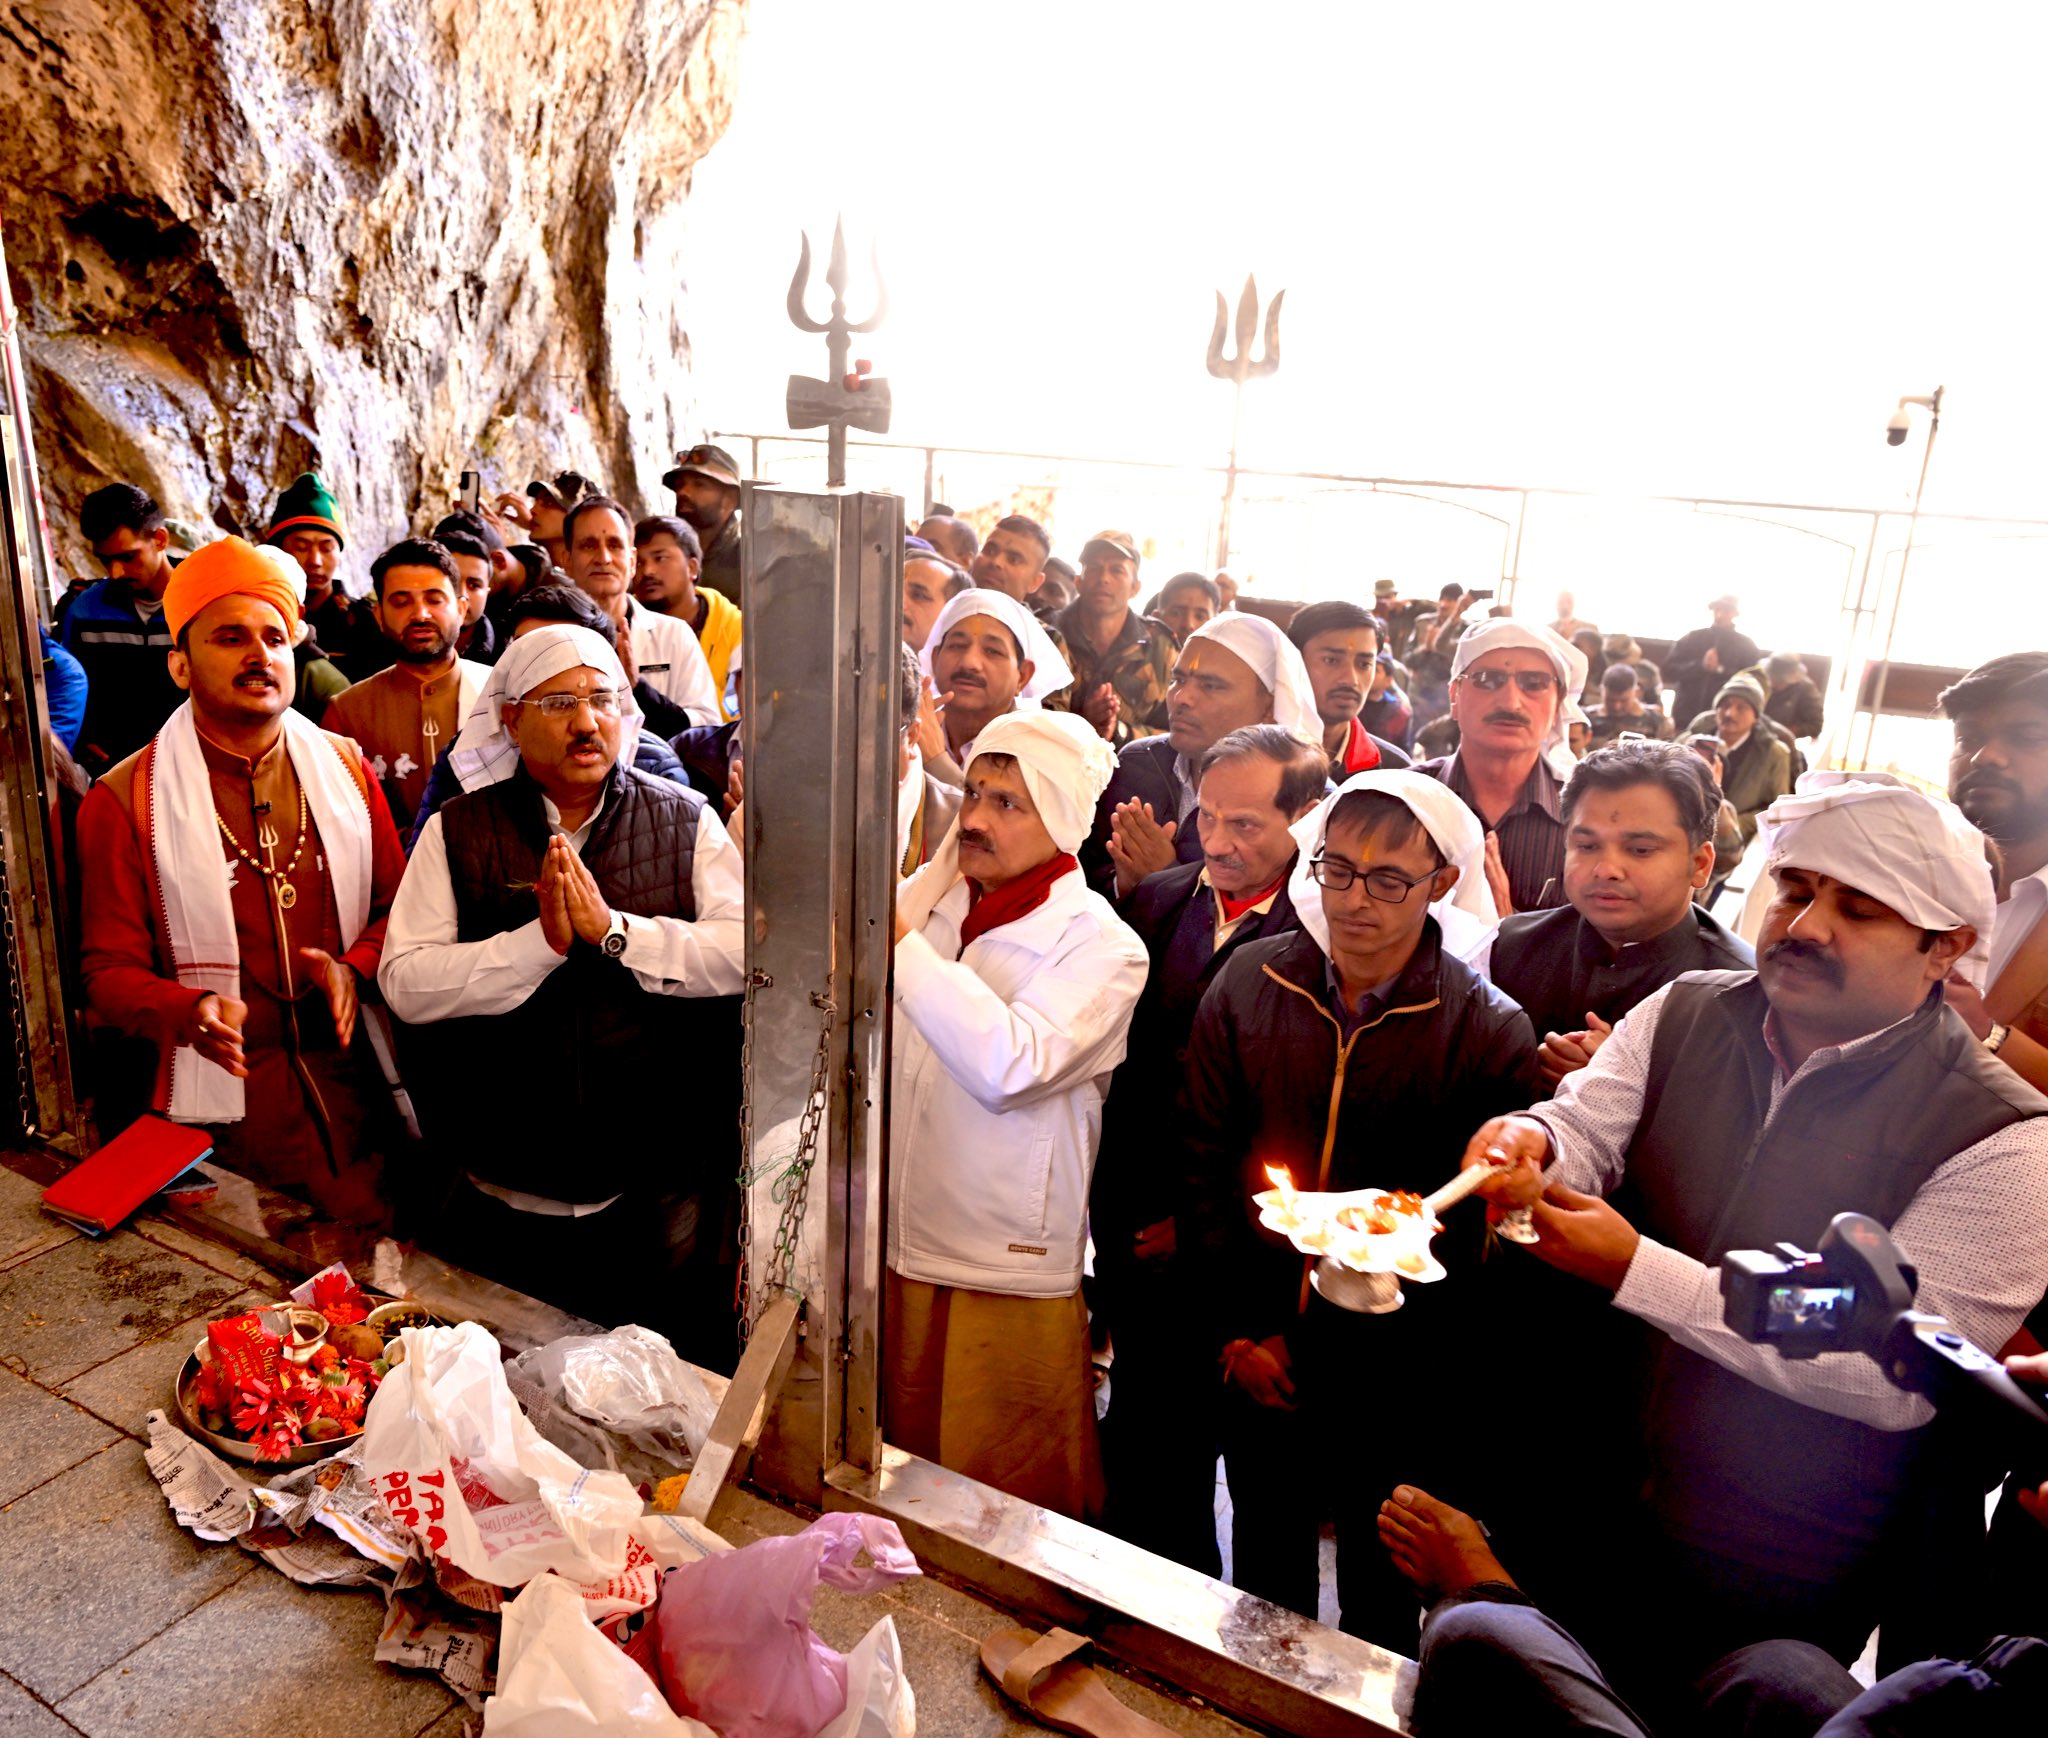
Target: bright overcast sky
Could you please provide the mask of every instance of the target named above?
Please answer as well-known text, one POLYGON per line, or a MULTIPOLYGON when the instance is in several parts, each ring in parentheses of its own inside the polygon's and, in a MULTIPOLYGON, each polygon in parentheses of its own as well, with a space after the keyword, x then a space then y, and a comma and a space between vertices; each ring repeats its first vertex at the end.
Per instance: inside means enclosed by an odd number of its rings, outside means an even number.
POLYGON ((1909 496, 1922 443, 1887 449, 1880 431, 1899 394, 1948 387, 1927 507, 2048 515, 2048 337, 2044 337, 2044 13, 2016 5, 1435 6, 1114 0, 754 0, 731 131, 699 168, 686 230, 697 385, 707 426, 779 430, 785 375, 824 372, 824 342, 789 327, 782 303, 803 227, 821 254, 842 209, 856 256, 854 312, 867 311, 866 245, 878 240, 893 302, 888 325, 861 345, 894 386, 898 438, 1216 462, 1228 445, 1229 389, 1202 368, 1216 290, 1287 289, 1281 373, 1247 389, 1245 463, 1416 477, 1893 505, 1909 496))

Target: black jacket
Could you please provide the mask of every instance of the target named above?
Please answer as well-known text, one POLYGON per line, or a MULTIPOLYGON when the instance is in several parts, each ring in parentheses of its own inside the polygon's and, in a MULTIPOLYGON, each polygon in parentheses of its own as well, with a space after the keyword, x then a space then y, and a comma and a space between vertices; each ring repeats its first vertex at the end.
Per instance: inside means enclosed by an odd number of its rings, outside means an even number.
POLYGON ((1614 958, 1598 933, 1571 906, 1513 914, 1502 921, 1493 942, 1489 975, 1495 985, 1525 1008, 1538 1035, 1582 1030, 1588 1011, 1613 1024, 1657 989, 1687 972, 1710 970, 1752 970, 1755 963, 1752 949, 1699 906, 1693 906, 1679 924, 1649 942, 1626 947, 1614 958))
POLYGON ((1099 1277, 1126 1258, 1135 1232, 1173 1213, 1179 1176, 1167 1140, 1186 1069, 1189 1034, 1204 994, 1229 959, 1248 945, 1296 929, 1297 920, 1284 884, 1266 913, 1245 917, 1219 950, 1214 947, 1214 896, 1202 881, 1202 864, 1181 864, 1143 879, 1119 907, 1119 914, 1144 942, 1150 959, 1149 975, 1130 1022, 1125 1057, 1115 1072, 1103 1111, 1101 1140, 1091 1191, 1090 1216, 1099 1277))
POLYGON ((1688 719, 1714 705, 1714 697, 1729 678, 1758 662, 1762 654, 1754 641, 1734 629, 1712 625, 1689 632, 1677 641, 1662 665, 1662 676, 1675 688, 1673 719, 1688 719), (1701 661, 1710 649, 1718 652, 1718 670, 1705 670, 1701 661))
MULTIPOLYGON (((1180 1123, 1185 1174, 1178 1214, 1180 1247, 1206 1266, 1216 1343, 1288 1332, 1303 1307, 1304 1260, 1285 1241, 1259 1227, 1251 1196, 1268 1185, 1266 1166, 1284 1166, 1301 1190, 1377 1187, 1427 1192, 1451 1180, 1472 1132, 1488 1118, 1531 1103, 1536 1040, 1526 1013, 1462 962, 1444 954, 1433 918, 1382 1014, 1341 1046, 1327 988, 1325 954, 1305 931, 1261 941, 1236 951, 1205 995, 1189 1041, 1180 1123)), ((1476 1247, 1484 1216, 1468 1208, 1436 1240, 1435 1251, 1448 1268, 1459 1259, 1451 1245, 1476 1247)), ((1449 1292, 1456 1276, 1410 1292, 1449 1292)))
MULTIPOLYGON (((1130 743, 1119 752, 1117 770, 1098 804, 1094 825, 1077 856, 1090 885, 1105 897, 1115 900, 1115 871, 1107 850, 1113 813, 1120 803, 1136 798, 1149 804, 1158 823, 1177 821, 1181 794, 1174 767, 1177 752, 1166 735, 1157 735, 1130 743)), ((1192 811, 1173 841, 1177 858, 1181 865, 1199 863, 1203 855, 1192 811)))

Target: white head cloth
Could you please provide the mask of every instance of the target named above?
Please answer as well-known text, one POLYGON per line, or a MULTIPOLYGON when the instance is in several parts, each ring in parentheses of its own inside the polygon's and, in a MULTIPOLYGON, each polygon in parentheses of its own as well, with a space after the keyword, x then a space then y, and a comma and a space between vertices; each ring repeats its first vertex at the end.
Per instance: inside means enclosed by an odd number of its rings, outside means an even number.
POLYGON ((1024 605, 1001 591, 976 587, 949 598, 935 620, 933 629, 918 658, 924 675, 931 676, 933 655, 949 632, 958 622, 978 615, 994 619, 1007 626, 1020 644, 1022 657, 1035 665, 1032 676, 1020 691, 1019 700, 1036 702, 1069 686, 1073 680, 1072 671, 1036 616, 1024 605))
POLYGON ((1287 891, 1300 923, 1327 955, 1330 950, 1330 930, 1322 904, 1322 889, 1309 872, 1310 862, 1322 850, 1331 814, 1345 795, 1373 791, 1394 798, 1409 808, 1446 860, 1461 871, 1453 890, 1431 906, 1445 932, 1446 946, 1463 958, 1470 954, 1475 939, 1498 923, 1498 913, 1483 870, 1484 828, 1475 813, 1440 780, 1410 770, 1377 770, 1355 774, 1290 829, 1300 849, 1287 891))
POLYGON ((1588 659, 1580 649, 1547 628, 1522 623, 1503 617, 1484 620, 1468 629, 1455 646, 1452 663, 1452 678, 1462 675, 1475 660, 1493 651, 1520 648, 1543 652, 1551 661, 1560 682, 1560 701, 1551 729, 1539 749, 1559 779, 1568 779, 1577 763, 1569 748, 1569 725, 1589 722, 1579 700, 1588 678, 1588 659))
MULTIPOLYGON (((991 721, 975 740, 975 760, 994 753, 1012 756, 1052 841, 1061 852, 1074 853, 1092 828, 1096 806, 1116 770, 1116 756, 1103 739, 1079 717, 1065 713, 1036 710, 1006 714, 991 721)), ((930 860, 903 883, 897 894, 898 912, 910 929, 921 929, 940 899, 960 880, 957 821, 930 860)))
POLYGON ((502 724, 502 709, 508 702, 521 699, 545 681, 568 670, 587 666, 600 672, 608 685, 625 696, 622 703, 619 764, 631 766, 642 720, 614 651, 597 632, 577 625, 552 623, 512 637, 470 710, 450 752, 451 765, 465 792, 509 778, 519 761, 518 747, 502 724))
POLYGON ((1943 932, 1967 925, 1976 932, 1976 943, 1954 970, 1981 989, 1986 987, 1997 892, 1981 834, 1953 805, 1880 772, 1817 770, 1802 774, 1792 795, 1779 798, 1758 818, 1770 873, 1789 867, 1827 875, 1885 904, 1914 926, 1943 932))
POLYGON ((1200 640, 1214 640, 1245 661, 1258 681, 1271 692, 1273 721, 1306 743, 1321 747, 1324 727, 1316 709, 1314 693, 1302 655, 1275 624, 1261 616, 1232 610, 1214 617, 1190 634, 1183 650, 1200 640))

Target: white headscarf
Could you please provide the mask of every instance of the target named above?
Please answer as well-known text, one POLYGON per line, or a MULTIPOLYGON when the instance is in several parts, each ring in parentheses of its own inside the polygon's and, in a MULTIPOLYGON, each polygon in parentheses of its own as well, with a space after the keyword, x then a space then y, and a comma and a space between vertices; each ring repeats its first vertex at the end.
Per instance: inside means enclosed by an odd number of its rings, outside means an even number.
POLYGON ((1498 921, 1498 913, 1483 870, 1484 828, 1476 815, 1440 780, 1409 770, 1372 770, 1354 775, 1291 828, 1299 850, 1287 891, 1301 925, 1327 955, 1330 950, 1330 931, 1322 903, 1322 889, 1309 872, 1310 863, 1322 849, 1331 813, 1346 794, 1370 791, 1395 798, 1409 808, 1448 863, 1461 871, 1453 889, 1433 905, 1449 950, 1465 959, 1498 921))
POLYGON ((1944 932, 1968 925, 1976 932, 1976 943, 1953 969, 1981 989, 1987 983, 1991 935, 1996 909, 1996 890, 1982 835, 1952 803, 1928 795, 1883 772, 1815 770, 1800 776, 1794 794, 1777 799, 1758 819, 1770 873, 1788 867, 1828 875, 1885 904, 1916 927, 1944 932))
POLYGON ((1233 611, 1219 614, 1190 634, 1182 650, 1202 639, 1214 640, 1245 661, 1258 681, 1271 692, 1273 721, 1306 743, 1320 747, 1325 733, 1305 664, 1299 652, 1281 629, 1264 617, 1233 611))
MULTIPOLYGON (((975 760, 992 753, 1013 756, 1030 796, 1057 849, 1068 854, 1077 850, 1092 828, 1096 806, 1116 770, 1116 756, 1098 734, 1082 720, 1068 713, 1037 710, 1005 714, 991 721, 975 740, 975 760)), ((897 893, 898 914, 911 929, 921 929, 940 899, 960 880, 957 821, 931 858, 904 883, 897 893)))
POLYGON ((613 648, 597 632, 577 625, 552 623, 512 637, 463 723, 450 754, 451 765, 465 792, 509 778, 519 761, 518 748, 501 721, 504 704, 524 697, 542 683, 567 670, 585 666, 598 671, 623 696, 618 764, 631 766, 643 719, 613 648))
POLYGON ((1551 729, 1539 749, 1559 779, 1568 779, 1577 763, 1569 748, 1569 725, 1590 722, 1579 701, 1588 677, 1589 664, 1584 652, 1549 629, 1503 617, 1486 619, 1467 629, 1455 647, 1452 663, 1453 680, 1462 675, 1475 660, 1491 652, 1518 647, 1542 652, 1551 660, 1560 684, 1560 700, 1551 729))
POLYGON ((1073 680, 1072 671, 1036 616, 1024 605, 1003 592, 986 588, 971 588, 947 599, 919 656, 920 668, 927 677, 932 676, 932 658, 950 630, 962 620, 981 615, 1002 622, 1019 642, 1022 658, 1035 664, 1033 674, 1020 691, 1019 700, 1036 702, 1069 686, 1073 680))

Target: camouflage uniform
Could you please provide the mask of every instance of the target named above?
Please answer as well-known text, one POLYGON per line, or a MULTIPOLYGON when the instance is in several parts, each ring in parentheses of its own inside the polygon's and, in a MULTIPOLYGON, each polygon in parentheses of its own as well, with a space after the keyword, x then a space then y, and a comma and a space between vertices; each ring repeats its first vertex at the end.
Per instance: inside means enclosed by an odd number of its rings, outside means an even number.
POLYGON ((1074 686, 1061 699, 1062 708, 1072 710, 1078 697, 1107 680, 1121 701, 1112 741, 1118 744, 1161 733, 1167 726, 1167 695, 1177 651, 1171 632, 1129 610, 1116 638, 1105 653, 1097 657, 1085 642, 1081 603, 1077 602, 1058 617, 1065 657, 1075 676, 1074 686))

